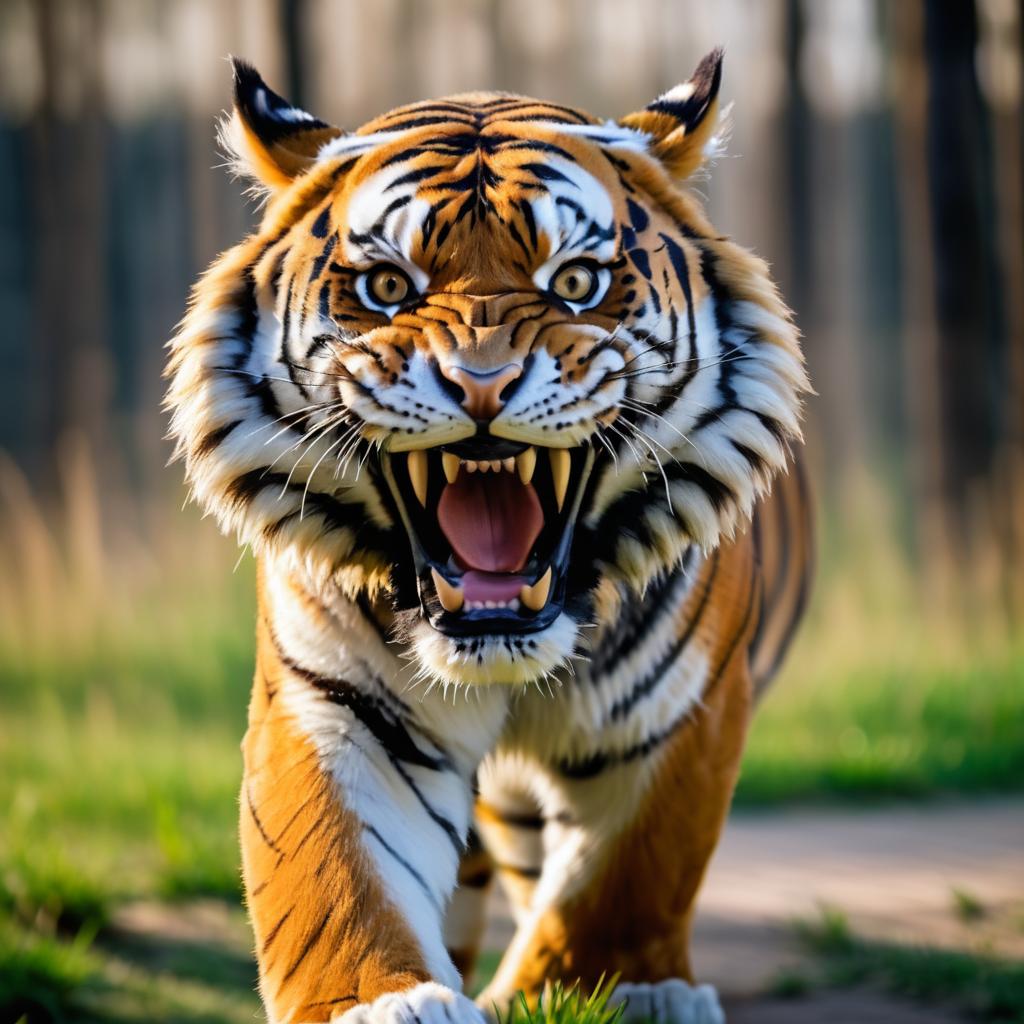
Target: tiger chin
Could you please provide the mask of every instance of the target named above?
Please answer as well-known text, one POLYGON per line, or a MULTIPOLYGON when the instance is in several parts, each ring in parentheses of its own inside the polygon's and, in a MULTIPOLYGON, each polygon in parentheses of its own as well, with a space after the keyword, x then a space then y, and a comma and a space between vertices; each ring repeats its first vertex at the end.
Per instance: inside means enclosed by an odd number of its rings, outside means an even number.
POLYGON ((217 259, 197 284, 168 358, 170 428, 195 499, 257 556, 258 642, 240 801, 243 870, 265 1008, 271 1022, 475 1022, 522 990, 531 1001, 553 980, 590 987, 615 972, 628 1018, 662 1023, 724 1020, 715 990, 693 979, 688 942, 697 888, 726 818, 752 707, 784 655, 806 599, 812 564, 810 508, 798 452, 803 397, 809 388, 795 328, 764 263, 714 230, 688 185, 722 147, 720 50, 712 52, 688 81, 617 121, 507 93, 476 93, 406 105, 347 133, 288 103, 243 62, 234 61, 234 108, 221 127, 231 164, 267 201, 259 229, 217 259), (518 931, 477 1003, 464 996, 481 939, 486 892, 497 875, 510 900, 518 931))

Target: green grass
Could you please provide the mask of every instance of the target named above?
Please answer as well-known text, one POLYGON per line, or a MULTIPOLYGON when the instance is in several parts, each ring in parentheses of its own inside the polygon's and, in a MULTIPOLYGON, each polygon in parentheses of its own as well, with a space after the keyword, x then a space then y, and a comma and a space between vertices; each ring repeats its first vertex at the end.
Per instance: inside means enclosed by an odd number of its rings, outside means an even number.
POLYGON ((24 1017, 33 1024, 38 1021, 62 1022, 74 1018, 76 1005, 96 984, 101 972, 100 962, 88 951, 93 933, 84 930, 71 941, 63 941, 6 923, 0 925, 0 1020, 16 1021, 24 1017))
POLYGON ((755 719, 737 793, 738 805, 760 805, 797 800, 857 800, 930 797, 938 795, 1019 792, 1024 788, 1024 651, 1003 650, 992 653, 978 652, 965 664, 943 665, 927 654, 894 666, 842 666, 814 680, 796 665, 791 683, 784 674, 767 695, 755 719))
POLYGON ((920 1001, 947 1006, 958 1005, 980 1020, 1012 1024, 1024 1023, 1024 963, 961 952, 866 941, 854 936, 843 912, 825 908, 818 921, 800 923, 799 932, 806 945, 821 957, 824 965, 823 983, 838 987, 880 985, 895 993, 920 1001))
POLYGON ((101 940, 85 929, 71 940, 60 940, 33 930, 5 924, 0 927, 0 1020, 30 1024, 152 1024, 153 1020, 186 1024, 250 1024, 259 1017, 251 963, 234 964, 219 950, 204 948, 161 949, 158 958, 145 945, 117 943, 114 939, 101 940))
POLYGON ((578 984, 568 987, 556 984, 540 996, 535 1006, 531 1006, 521 994, 505 1013, 496 1008, 498 1024, 617 1024, 623 1013, 624 1006, 609 1007, 607 1003, 617 981, 617 975, 606 982, 602 979, 588 997, 583 995, 578 984))

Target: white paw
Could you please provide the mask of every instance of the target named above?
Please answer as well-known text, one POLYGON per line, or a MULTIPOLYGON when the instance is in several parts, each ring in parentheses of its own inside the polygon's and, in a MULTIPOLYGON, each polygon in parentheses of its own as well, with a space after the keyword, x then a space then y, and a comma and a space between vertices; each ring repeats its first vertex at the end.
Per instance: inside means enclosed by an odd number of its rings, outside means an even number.
POLYGON ((485 1019, 472 1000, 462 994, 435 982, 424 982, 404 991, 384 994, 371 1003, 360 1004, 332 1017, 332 1024, 485 1024, 485 1019))
POLYGON ((609 1001, 611 1005, 627 1002, 622 1019, 623 1024, 691 1024, 725 1024, 725 1016, 721 1008, 716 990, 709 984, 693 986, 677 978, 651 984, 619 983, 609 1001))

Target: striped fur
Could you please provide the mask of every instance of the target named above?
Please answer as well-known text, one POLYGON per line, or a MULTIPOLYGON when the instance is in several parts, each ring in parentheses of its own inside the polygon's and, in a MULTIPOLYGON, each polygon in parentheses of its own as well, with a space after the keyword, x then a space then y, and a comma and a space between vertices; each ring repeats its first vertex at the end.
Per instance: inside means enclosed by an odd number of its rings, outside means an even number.
POLYGON ((547 980, 621 972, 637 1013, 721 1020, 713 991, 692 987, 687 938, 694 896, 728 808, 752 703, 780 663, 804 604, 812 559, 808 493, 793 455, 807 381, 793 323, 761 261, 714 231, 684 182, 720 145, 717 111, 721 53, 706 57, 691 80, 616 124, 554 104, 489 92, 409 105, 347 134, 286 103, 247 66, 236 62, 236 107, 222 134, 236 168, 268 196, 259 230, 219 258, 198 284, 169 355, 171 429, 196 499, 259 557, 258 663, 249 717, 241 807, 245 880, 267 1013, 271 1022, 476 1020, 480 1012, 458 992, 479 944, 486 889, 496 874, 512 898, 519 931, 480 1005, 539 990, 547 980), (536 629, 453 631, 415 552, 415 502, 408 504, 412 455, 480 435, 453 383, 465 367, 480 375, 516 367, 483 430, 518 447, 577 452, 568 518, 576 532, 536 629), (593 294, 578 302, 555 298, 553 281, 572 260, 592 268, 593 294), (367 282, 381 264, 402 274, 412 296, 387 308, 367 282))

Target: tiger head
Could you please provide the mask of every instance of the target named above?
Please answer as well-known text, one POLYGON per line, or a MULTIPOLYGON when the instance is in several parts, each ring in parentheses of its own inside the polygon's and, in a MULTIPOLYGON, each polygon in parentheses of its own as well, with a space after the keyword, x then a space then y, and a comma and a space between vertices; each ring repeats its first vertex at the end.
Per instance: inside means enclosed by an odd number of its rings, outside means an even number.
POLYGON ((743 523, 796 440, 806 379, 793 325, 762 262, 715 232, 685 185, 719 146, 720 50, 704 58, 692 78, 619 122, 598 120, 581 111, 504 93, 474 93, 402 107, 346 134, 272 93, 251 66, 235 61, 235 106, 222 131, 232 161, 267 197, 262 225, 251 237, 219 258, 196 286, 188 314, 171 344, 169 404, 177 446, 198 501, 259 554, 285 561, 349 596, 392 608, 422 672, 443 683, 526 682, 551 674, 582 652, 620 606, 678 563, 691 544, 708 550, 743 523))

